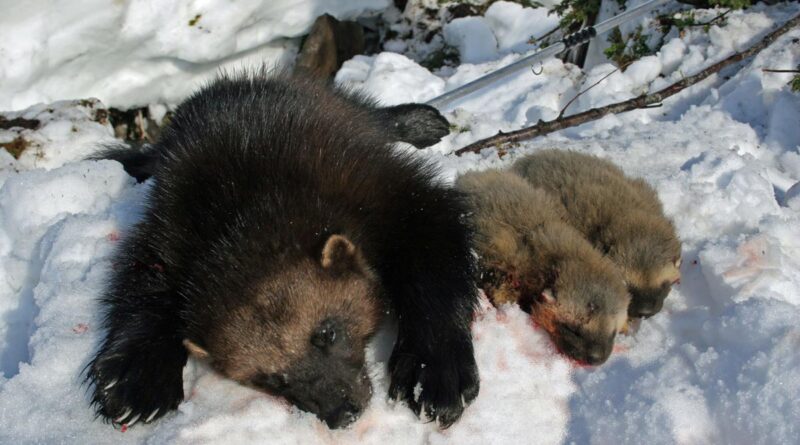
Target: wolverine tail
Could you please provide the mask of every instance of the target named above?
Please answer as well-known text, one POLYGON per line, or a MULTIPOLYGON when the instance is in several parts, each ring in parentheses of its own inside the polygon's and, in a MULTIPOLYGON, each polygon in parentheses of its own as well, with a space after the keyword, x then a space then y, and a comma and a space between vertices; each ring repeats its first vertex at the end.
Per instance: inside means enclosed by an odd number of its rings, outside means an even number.
POLYGON ((125 171, 139 182, 143 182, 154 174, 160 160, 160 152, 151 144, 121 144, 110 145, 105 147, 87 159, 94 160, 115 160, 122 164, 125 171))

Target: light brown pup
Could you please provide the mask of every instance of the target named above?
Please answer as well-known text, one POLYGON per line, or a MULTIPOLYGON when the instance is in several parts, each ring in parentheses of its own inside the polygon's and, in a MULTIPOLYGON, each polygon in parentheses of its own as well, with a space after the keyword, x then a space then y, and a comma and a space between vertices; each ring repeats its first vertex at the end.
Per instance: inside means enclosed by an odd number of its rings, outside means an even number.
POLYGON ((490 170, 482 172, 468 172, 456 180, 456 187, 466 194, 472 210, 471 216, 477 232, 475 244, 480 258, 480 285, 495 304, 515 302, 531 314, 535 322, 546 330, 558 348, 567 355, 579 361, 593 365, 601 364, 610 356, 616 334, 625 324, 629 299, 622 276, 615 266, 588 243, 579 232, 566 223, 566 212, 559 202, 542 190, 534 188, 521 178, 507 171, 490 170))
POLYGON ((566 209, 570 224, 576 228, 597 248, 608 255, 622 271, 632 298, 628 312, 630 317, 649 317, 660 311, 672 285, 680 279, 680 265, 681 245, 672 222, 664 215, 662 205, 654 189, 643 180, 629 178, 616 166, 610 162, 593 156, 562 150, 544 150, 520 159, 513 165, 512 170, 527 180, 531 185, 545 189, 560 201, 566 209))

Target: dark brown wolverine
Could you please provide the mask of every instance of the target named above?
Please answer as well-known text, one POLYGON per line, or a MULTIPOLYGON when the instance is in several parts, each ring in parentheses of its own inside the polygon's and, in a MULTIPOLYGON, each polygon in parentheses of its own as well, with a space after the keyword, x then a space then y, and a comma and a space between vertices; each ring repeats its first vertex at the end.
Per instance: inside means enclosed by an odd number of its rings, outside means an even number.
POLYGON ((107 335, 87 368, 87 378, 93 385, 92 401, 100 416, 118 423, 149 422, 176 408, 183 398, 182 373, 188 350, 208 358, 219 372, 242 383, 280 395, 338 428, 358 417, 369 400, 370 385, 365 372, 364 347, 386 305, 399 319, 399 332, 389 364, 391 396, 403 400, 418 414, 421 410, 445 428, 455 422, 478 393, 479 383, 469 326, 476 300, 470 226, 462 219, 467 207, 461 194, 439 182, 434 166, 408 153, 391 149, 394 141, 403 140, 419 146, 433 144, 448 132, 447 121, 430 106, 411 104, 381 109, 365 96, 305 79, 262 73, 221 77, 180 105, 158 143, 138 150, 106 152, 140 179, 154 177, 143 219, 124 237, 115 259, 115 268, 102 300, 107 335))

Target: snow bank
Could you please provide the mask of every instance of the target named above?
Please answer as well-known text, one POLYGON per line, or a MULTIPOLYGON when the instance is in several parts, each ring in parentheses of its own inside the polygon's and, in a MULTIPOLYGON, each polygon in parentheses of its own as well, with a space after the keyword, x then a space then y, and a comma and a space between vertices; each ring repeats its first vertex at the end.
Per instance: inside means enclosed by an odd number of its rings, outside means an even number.
POLYGON ((385 105, 393 105, 411 102, 424 102, 441 94, 444 88, 444 81, 410 59, 400 54, 386 52, 375 56, 367 56, 359 55, 345 62, 335 77, 335 82, 340 85, 361 89, 372 92, 375 98, 385 105))
POLYGON ((550 31, 556 28, 559 22, 559 16, 550 13, 547 7, 532 8, 524 7, 520 4, 504 1, 498 1, 491 4, 485 14, 486 20, 496 38, 498 49, 503 52, 523 52, 534 48, 534 45, 530 44, 531 39, 536 39, 540 38, 550 31))
POLYGON ((476 63, 485 62, 494 59, 497 54, 497 42, 494 35, 485 18, 476 16, 455 19, 444 26, 444 38, 447 44, 458 49, 460 59, 462 63, 476 63))
POLYGON ((24 120, 29 128, 22 126, 15 126, 5 130, 0 128, 0 143, 16 143, 22 150, 16 159, 5 150, 0 150, 0 165, 19 170, 23 169, 42 168, 48 169, 60 166, 68 162, 84 159, 95 151, 98 146, 116 142, 113 131, 108 120, 108 111, 102 103, 95 99, 86 99, 35 105, 22 111, 1 114, 9 121, 24 120))
POLYGON ((352 19, 367 11, 380 11, 390 4, 390 0, 248 0, 233 2, 214 0, 185 2, 149 0, 125 0, 119 1, 91 0, 78 2, 42 0, 31 0, 23 2, 4 1, 0 27, 0 110, 20 109, 36 103, 75 98, 98 97, 110 105, 120 107, 140 106, 152 103, 177 103, 221 69, 262 64, 288 64, 296 51, 298 42, 286 39, 305 34, 317 16, 328 13, 340 19, 352 19))
MULTIPOLYGON (((42 117, 43 127, 0 132, 0 143, 19 136, 40 143, 36 162, 4 156, 0 176, 0 367, 0 442, 183 443, 457 443, 800 443, 800 354, 800 230, 800 134, 793 116, 800 115, 798 96, 787 87, 788 76, 765 73, 762 68, 791 68, 799 62, 795 29, 750 61, 734 77, 715 76, 666 101, 661 107, 612 116, 512 147, 501 158, 495 149, 455 158, 448 153, 483 136, 554 118, 573 96, 610 69, 599 65, 585 73, 556 59, 544 62, 538 75, 526 72, 462 100, 446 113, 455 131, 432 149, 416 152, 441 165, 445 180, 467 170, 506 166, 519 156, 544 148, 558 147, 595 154, 618 163, 627 173, 647 179, 658 192, 683 241, 682 279, 658 315, 645 321, 636 335, 620 338, 610 361, 598 368, 575 368, 553 352, 547 339, 517 307, 490 308, 484 301, 472 327, 482 384, 480 395, 458 424, 444 431, 417 419, 405 406, 386 400, 386 364, 393 336, 389 325, 367 349, 375 395, 367 412, 349 429, 331 432, 313 417, 278 400, 222 379, 198 362, 190 362, 184 373, 186 399, 175 413, 152 425, 138 425, 123 434, 93 419, 79 375, 100 337, 95 299, 109 270, 109 255, 117 241, 139 217, 147 185, 135 185, 114 162, 76 162, 86 152, 84 141, 106 141, 110 128, 97 120, 98 103, 90 108, 78 102, 25 110, 12 116, 42 117)), ((795 3, 730 12, 727 25, 707 34, 699 28, 668 36, 661 51, 612 76, 572 105, 568 113, 658 88, 725 57, 800 11, 795 3)), ((512 53, 481 64, 465 64, 436 76, 400 54, 383 54, 351 60, 341 70, 336 81, 367 89, 387 104, 428 99, 520 57, 512 53)))

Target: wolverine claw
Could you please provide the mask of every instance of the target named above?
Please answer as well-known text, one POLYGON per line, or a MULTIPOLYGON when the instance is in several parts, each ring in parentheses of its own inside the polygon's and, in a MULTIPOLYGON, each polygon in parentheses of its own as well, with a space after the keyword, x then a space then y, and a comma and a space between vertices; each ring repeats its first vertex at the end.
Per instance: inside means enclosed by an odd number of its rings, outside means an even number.
POLYGON ((479 391, 479 380, 471 343, 464 344, 446 351, 438 351, 425 360, 420 359, 420 354, 404 352, 404 342, 398 342, 390 360, 391 380, 389 393, 391 397, 404 401, 417 416, 423 414, 432 421, 438 422, 439 426, 444 429, 455 423, 461 416, 467 405, 476 398, 479 391))
POLYGON ((90 403, 95 406, 97 415, 109 422, 116 428, 129 428, 141 419, 146 423, 154 420, 171 410, 176 408, 183 398, 182 370, 185 363, 185 351, 179 341, 176 345, 168 344, 149 344, 146 350, 125 342, 117 342, 113 353, 102 349, 89 365, 86 379, 94 385, 90 403))

